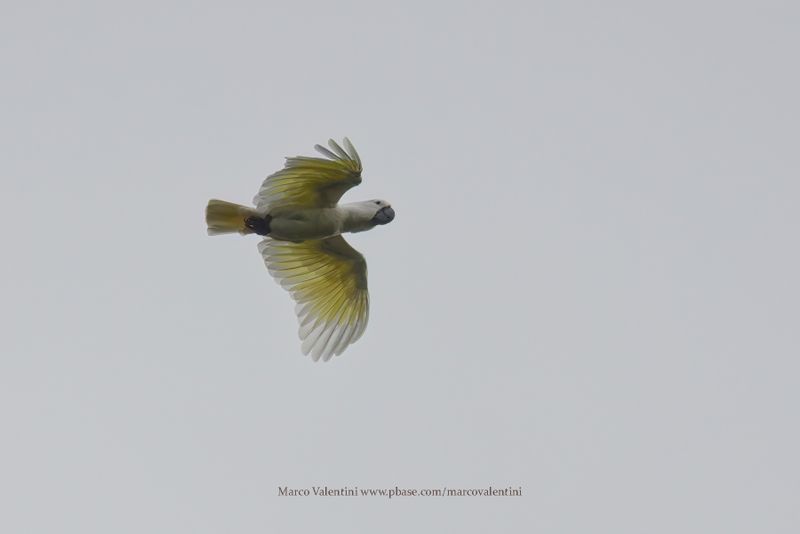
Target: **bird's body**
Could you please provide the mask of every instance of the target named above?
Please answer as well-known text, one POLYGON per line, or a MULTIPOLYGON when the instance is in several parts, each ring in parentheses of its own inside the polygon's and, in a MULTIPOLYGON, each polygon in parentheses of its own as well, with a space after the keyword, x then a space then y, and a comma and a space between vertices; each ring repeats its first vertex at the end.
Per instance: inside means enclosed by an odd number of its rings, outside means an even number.
POLYGON ((283 214, 273 215, 270 224, 270 236, 276 239, 297 242, 313 239, 326 239, 341 234, 344 226, 343 222, 344 214, 340 208, 302 209, 292 210, 283 214))
POLYGON ((372 200, 339 205, 338 201, 344 192, 361 182, 361 160, 352 144, 345 138, 345 150, 332 140, 328 141, 331 151, 319 145, 314 147, 327 158, 288 157, 285 168, 267 177, 255 199, 253 208, 212 198, 205 212, 209 235, 233 233, 264 235, 259 248, 269 271, 292 295, 297 303, 296 312, 300 321, 300 336, 304 353, 310 353, 315 360, 339 354, 360 337, 367 323, 369 308, 366 262, 361 254, 347 244, 341 234, 365 231, 392 221, 395 213, 387 201, 372 200))
MULTIPOLYGON (((311 239, 324 239, 345 233, 353 233, 368 230, 376 225, 371 222, 375 211, 374 206, 363 206, 364 203, 358 202, 329 208, 318 208, 279 210, 271 214, 270 236, 275 239, 290 241, 303 241, 311 239)), ((377 201, 367 201, 368 205, 377 201)))

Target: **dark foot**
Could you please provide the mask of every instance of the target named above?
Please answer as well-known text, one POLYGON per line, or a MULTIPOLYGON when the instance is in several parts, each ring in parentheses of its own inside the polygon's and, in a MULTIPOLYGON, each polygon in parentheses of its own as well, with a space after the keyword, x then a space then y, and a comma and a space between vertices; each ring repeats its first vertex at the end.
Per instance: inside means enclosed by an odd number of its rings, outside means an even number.
POLYGON ((267 215, 263 218, 255 216, 250 216, 245 219, 245 226, 256 234, 264 236, 268 235, 270 231, 270 222, 272 218, 270 215, 267 215))

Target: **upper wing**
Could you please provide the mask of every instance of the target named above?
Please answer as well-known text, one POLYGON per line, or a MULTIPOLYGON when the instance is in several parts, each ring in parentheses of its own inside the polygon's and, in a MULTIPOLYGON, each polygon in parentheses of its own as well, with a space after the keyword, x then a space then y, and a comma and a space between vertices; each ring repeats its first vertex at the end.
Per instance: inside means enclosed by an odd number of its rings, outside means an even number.
POLYGON ((299 156, 287 159, 283 169, 267 177, 254 199, 254 203, 259 211, 266 213, 280 207, 317 208, 334 207, 345 192, 351 188, 361 183, 362 164, 359 156, 349 139, 344 138, 345 150, 332 139, 328 142, 331 150, 316 144, 314 148, 327 158, 320 158, 299 156))
POLYGON ((297 303, 295 309, 300 324, 299 333, 304 354, 311 354, 315 361, 322 357, 325 361, 334 355, 339 355, 362 335, 368 322, 369 300, 367 285, 367 268, 365 258, 339 235, 322 240, 313 240, 297 243, 282 241, 266 238, 259 243, 259 249, 272 276, 289 292, 297 303))

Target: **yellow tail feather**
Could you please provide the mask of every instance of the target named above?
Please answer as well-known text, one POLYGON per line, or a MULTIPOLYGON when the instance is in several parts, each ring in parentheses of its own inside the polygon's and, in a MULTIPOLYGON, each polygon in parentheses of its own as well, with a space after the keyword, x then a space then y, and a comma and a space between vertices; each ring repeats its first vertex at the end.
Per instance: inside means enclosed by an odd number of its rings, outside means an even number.
POLYGON ((209 235, 216 235, 232 233, 249 234, 253 231, 245 226, 245 218, 256 214, 255 210, 251 208, 237 204, 211 198, 206 209, 206 220, 208 227, 207 231, 209 235))

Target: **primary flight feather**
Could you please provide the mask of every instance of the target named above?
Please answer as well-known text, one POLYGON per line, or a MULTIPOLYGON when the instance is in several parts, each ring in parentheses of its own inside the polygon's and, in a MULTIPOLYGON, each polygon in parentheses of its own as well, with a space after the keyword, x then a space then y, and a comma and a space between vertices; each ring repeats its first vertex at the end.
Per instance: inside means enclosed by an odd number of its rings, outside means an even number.
POLYGON ((257 246, 270 273, 292 296, 295 301, 303 352, 316 360, 326 360, 341 353, 362 335, 368 322, 369 302, 366 261, 362 255, 348 244, 340 234, 365 231, 394 220, 394 211, 387 201, 372 200, 339 205, 339 200, 346 191, 361 183, 362 164, 356 149, 348 139, 344 138, 343 147, 331 139, 328 148, 318 145, 314 146, 325 158, 299 156, 287 159, 284 168, 266 178, 254 200, 254 208, 215 199, 210 200, 206 209, 206 219, 209 235, 233 233, 262 235, 264 239, 257 246))

